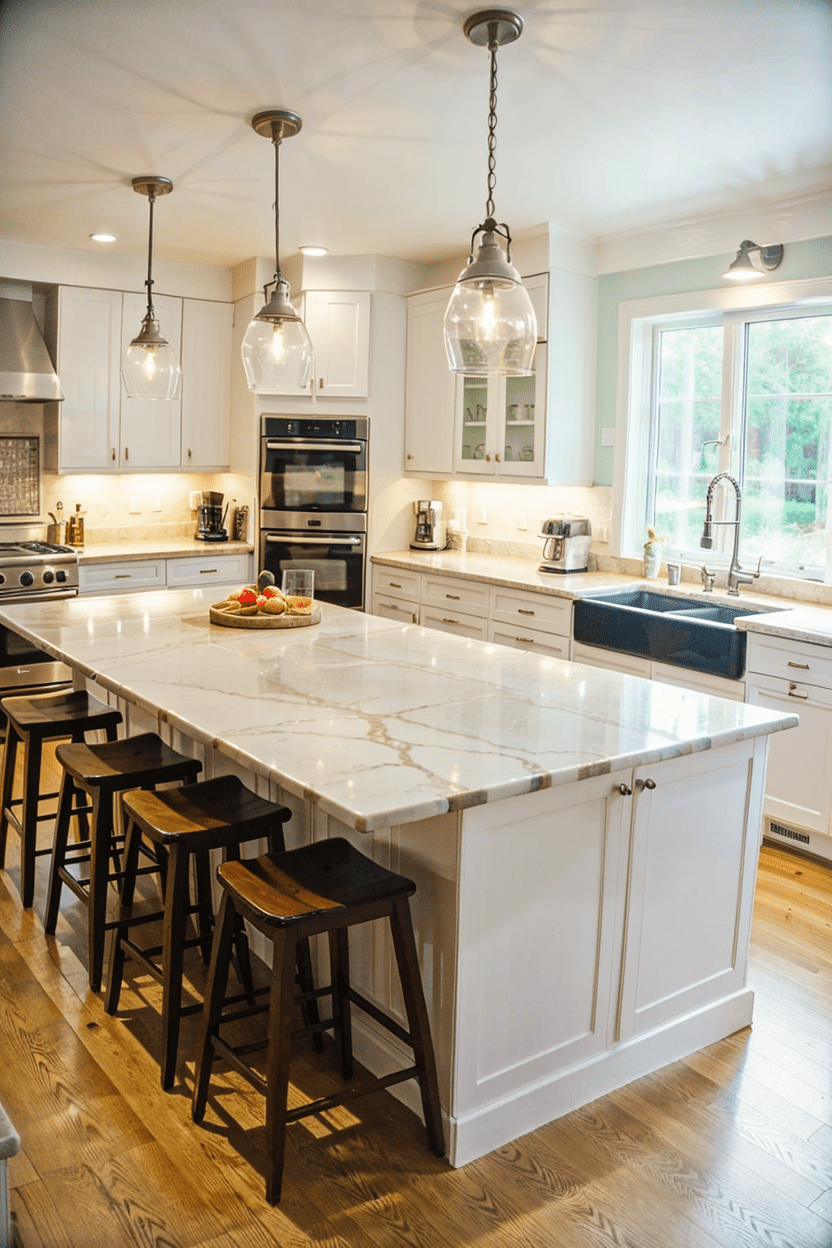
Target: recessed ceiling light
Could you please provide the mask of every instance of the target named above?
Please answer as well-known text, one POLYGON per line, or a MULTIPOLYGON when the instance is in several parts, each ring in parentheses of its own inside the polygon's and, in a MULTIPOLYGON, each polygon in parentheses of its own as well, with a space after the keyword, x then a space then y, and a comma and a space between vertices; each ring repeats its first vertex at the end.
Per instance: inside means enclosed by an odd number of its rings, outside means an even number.
POLYGON ((89 236, 92 241, 103 243, 109 243, 117 241, 116 235, 106 232, 94 232, 89 236))
POLYGON ((302 254, 309 256, 323 256, 327 254, 329 249, 323 246, 305 245, 299 248, 302 254))

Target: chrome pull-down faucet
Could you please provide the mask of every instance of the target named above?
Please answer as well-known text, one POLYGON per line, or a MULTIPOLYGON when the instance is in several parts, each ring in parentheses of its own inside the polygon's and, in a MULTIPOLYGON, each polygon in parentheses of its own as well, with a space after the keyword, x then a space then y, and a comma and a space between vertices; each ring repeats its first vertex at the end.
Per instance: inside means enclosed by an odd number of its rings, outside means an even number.
POLYGON ((712 525, 731 525, 734 529, 734 535, 732 553, 728 576, 727 591, 729 595, 739 596, 739 584, 750 584, 759 577, 761 560, 755 573, 750 573, 741 569, 738 556, 741 515, 741 489, 736 479, 726 472, 721 472, 712 479, 708 487, 706 498, 706 512, 700 546, 710 550, 713 546, 712 525), (725 480, 733 487, 735 496, 735 520, 716 521, 712 519, 714 491, 716 486, 721 480, 725 480))

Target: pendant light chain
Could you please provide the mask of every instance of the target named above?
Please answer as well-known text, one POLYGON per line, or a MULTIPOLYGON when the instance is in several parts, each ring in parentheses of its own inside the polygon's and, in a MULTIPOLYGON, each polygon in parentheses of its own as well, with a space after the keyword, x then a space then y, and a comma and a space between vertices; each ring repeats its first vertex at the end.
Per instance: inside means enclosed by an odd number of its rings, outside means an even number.
POLYGON ((494 216, 494 194, 496 183, 496 150, 497 102, 497 50, 498 44, 495 39, 489 44, 490 56, 490 78, 489 101, 488 136, 488 192, 486 204, 486 216, 491 220, 494 216))

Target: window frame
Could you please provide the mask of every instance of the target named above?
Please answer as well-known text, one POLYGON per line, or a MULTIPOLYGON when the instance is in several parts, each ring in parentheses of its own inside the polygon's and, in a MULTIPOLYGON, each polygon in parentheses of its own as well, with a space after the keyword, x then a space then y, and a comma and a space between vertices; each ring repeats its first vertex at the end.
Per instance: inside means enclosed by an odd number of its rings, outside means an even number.
MULTIPOLYGON (((804 315, 832 300, 832 278, 819 278, 747 288, 724 288, 622 302, 619 307, 618 330, 618 380, 613 485, 613 504, 610 550, 617 557, 640 558, 645 536, 655 424, 658 372, 655 366, 659 334, 663 328, 722 324, 724 355, 721 404, 719 464, 716 472, 737 470, 743 448, 734 446, 734 432, 739 426, 744 398, 744 327, 748 320, 783 319, 804 315)), ((793 565, 764 564, 767 575, 832 579, 832 536, 827 543, 827 569, 810 568, 800 573, 793 565)), ((728 566, 728 554, 716 550, 706 553, 709 566, 720 569, 728 566)))

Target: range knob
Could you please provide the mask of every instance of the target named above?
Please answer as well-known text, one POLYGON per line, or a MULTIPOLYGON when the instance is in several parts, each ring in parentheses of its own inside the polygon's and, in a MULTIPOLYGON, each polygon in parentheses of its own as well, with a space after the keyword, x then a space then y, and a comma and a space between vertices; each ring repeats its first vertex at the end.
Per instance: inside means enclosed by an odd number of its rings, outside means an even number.
POLYGON ((4 574, 0 573, 0 585, 1 585, 5 584, 6 580, 6 578, 4 574))
POLYGON ((46 569, 43 573, 42 579, 45 584, 50 584, 54 581, 55 577, 55 573, 50 569, 46 569))
POLYGON ((26 571, 20 574, 19 581, 22 586, 28 587, 33 585, 34 581, 34 577, 32 573, 28 571, 26 571))

